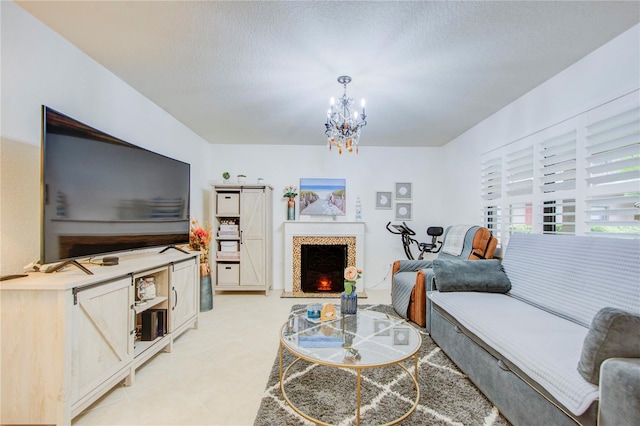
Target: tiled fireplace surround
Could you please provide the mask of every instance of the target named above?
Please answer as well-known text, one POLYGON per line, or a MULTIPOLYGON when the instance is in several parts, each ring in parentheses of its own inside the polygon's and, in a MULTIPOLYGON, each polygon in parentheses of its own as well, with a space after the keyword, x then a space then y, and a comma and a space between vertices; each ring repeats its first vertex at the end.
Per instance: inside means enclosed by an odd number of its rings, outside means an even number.
MULTIPOLYGON (((286 221, 284 225, 284 289, 281 297, 326 297, 339 295, 332 293, 306 293, 302 291, 301 280, 301 244, 345 244, 348 248, 348 264, 364 268, 364 236, 365 226, 364 222, 330 221, 286 221)), ((359 280, 357 290, 359 297, 366 297, 365 290, 364 277, 359 280)))

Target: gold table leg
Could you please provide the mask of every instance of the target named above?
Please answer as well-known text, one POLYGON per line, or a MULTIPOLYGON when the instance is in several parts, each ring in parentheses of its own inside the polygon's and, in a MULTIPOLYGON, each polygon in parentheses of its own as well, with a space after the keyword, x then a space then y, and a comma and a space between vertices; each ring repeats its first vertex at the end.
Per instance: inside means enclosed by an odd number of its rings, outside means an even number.
MULTIPOLYGON (((297 363, 303 359, 297 357, 283 372, 281 367, 280 387, 283 397, 288 405, 297 413, 306 419, 318 425, 325 426, 329 426, 329 424, 304 413, 293 404, 286 393, 283 380, 287 375, 292 367, 297 363)), ((394 425, 401 422, 410 416, 415 410, 420 400, 420 394, 419 385, 417 379, 417 369, 415 375, 411 375, 410 368, 405 367, 400 361, 394 365, 396 365, 405 371, 414 383, 414 387, 416 392, 416 396, 412 407, 402 416, 382 426, 387 426, 394 425)), ((357 406, 356 419, 357 425, 360 425, 361 399, 361 369, 357 369, 357 406)), ((417 367, 418 363, 418 356, 416 353, 414 365, 417 367)), ((282 364, 282 358, 280 360, 282 364)))
POLYGON ((283 365, 283 351, 282 344, 280 341, 279 348, 279 378, 281 383, 282 381, 282 377, 283 373, 282 369, 283 365))
POLYGON ((356 418, 357 420, 357 425, 360 425, 360 418, 361 398, 361 369, 357 369, 357 414, 356 418))

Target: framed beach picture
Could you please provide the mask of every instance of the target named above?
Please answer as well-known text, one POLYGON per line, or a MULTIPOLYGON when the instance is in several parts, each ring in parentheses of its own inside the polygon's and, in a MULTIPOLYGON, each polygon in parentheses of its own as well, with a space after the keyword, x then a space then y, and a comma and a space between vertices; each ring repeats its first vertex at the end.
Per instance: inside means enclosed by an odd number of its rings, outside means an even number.
POLYGON ((344 216, 346 213, 346 179, 321 178, 300 178, 299 215, 344 216))
POLYGON ((400 200, 412 200, 412 183, 404 182, 397 182, 395 185, 395 199, 400 200))
POLYGON ((376 192, 376 197, 375 208, 378 209, 391 209, 392 207, 392 192, 388 191, 390 192, 378 191, 380 192, 376 192))
POLYGON ((395 207, 395 221, 403 221, 412 220, 412 203, 402 203, 396 202, 395 207))

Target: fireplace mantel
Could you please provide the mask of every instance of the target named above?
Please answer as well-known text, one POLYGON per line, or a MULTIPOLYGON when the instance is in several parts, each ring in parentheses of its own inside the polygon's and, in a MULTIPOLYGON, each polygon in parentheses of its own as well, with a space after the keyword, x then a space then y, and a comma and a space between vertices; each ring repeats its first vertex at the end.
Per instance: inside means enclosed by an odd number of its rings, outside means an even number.
MULTIPOLYGON (((284 266, 284 290, 283 294, 292 294, 294 290, 293 276, 294 254, 294 246, 293 241, 295 236, 306 236, 329 237, 348 236, 355 237, 356 241, 356 266, 364 268, 364 243, 365 223, 361 221, 286 221, 284 224, 284 256, 283 260, 284 266)), ((364 277, 358 284, 358 293, 365 290, 365 286, 364 277)))

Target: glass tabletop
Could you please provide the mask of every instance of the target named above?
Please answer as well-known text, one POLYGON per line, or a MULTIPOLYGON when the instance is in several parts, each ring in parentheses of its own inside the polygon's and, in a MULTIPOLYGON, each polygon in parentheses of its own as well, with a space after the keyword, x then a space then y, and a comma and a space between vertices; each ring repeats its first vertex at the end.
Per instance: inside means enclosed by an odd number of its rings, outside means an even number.
POLYGON ((418 332, 404 320, 387 314, 366 310, 360 310, 354 315, 340 315, 338 306, 338 318, 322 322, 308 319, 306 311, 292 313, 282 328, 280 337, 282 343, 287 349, 300 357, 316 363, 341 367, 365 368, 391 364, 408 358, 416 353, 421 344, 421 338, 418 332))

